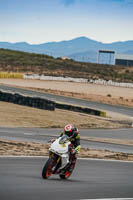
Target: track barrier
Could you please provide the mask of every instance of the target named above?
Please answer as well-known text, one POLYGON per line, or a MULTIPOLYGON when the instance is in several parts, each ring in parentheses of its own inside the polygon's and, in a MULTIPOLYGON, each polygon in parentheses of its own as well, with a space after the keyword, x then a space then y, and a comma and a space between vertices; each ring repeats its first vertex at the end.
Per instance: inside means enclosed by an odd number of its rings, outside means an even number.
POLYGON ((10 92, 6 92, 2 90, 0 92, 0 101, 10 102, 11 103, 27 106, 33 107, 41 109, 49 110, 54 111, 57 107, 57 109, 61 109, 70 111, 79 112, 87 114, 99 116, 106 117, 106 112, 98 110, 93 109, 91 108, 83 107, 67 104, 60 103, 56 102, 46 99, 38 97, 32 96, 26 96, 19 93, 15 93, 8 91, 10 92))

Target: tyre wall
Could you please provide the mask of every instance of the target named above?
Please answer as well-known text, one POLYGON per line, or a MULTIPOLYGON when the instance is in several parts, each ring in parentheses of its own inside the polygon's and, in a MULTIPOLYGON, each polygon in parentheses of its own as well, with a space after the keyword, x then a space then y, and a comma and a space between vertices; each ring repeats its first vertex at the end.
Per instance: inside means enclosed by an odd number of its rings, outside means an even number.
POLYGON ((81 112, 82 113, 94 115, 99 116, 106 117, 106 112, 98 110, 96 110, 91 108, 76 106, 67 104, 57 103, 56 104, 56 108, 61 109, 72 111, 77 112, 81 112))
POLYGON ((59 109, 67 110, 77 112, 99 116, 106 117, 106 112, 100 111, 101 110, 96 110, 91 108, 83 107, 72 105, 60 103, 57 103, 53 101, 47 99, 31 96, 26 96, 18 93, 14 93, 10 92, 0 91, 0 101, 10 102, 16 104, 27 106, 33 107, 41 109, 49 110, 54 111, 56 108, 59 109))
POLYGON ((41 109, 51 110, 55 110, 55 102, 45 99, 36 97, 29 96, 25 96, 21 94, 17 93, 6 92, 0 91, 0 101, 10 102, 16 104, 27 106, 33 107, 41 109))

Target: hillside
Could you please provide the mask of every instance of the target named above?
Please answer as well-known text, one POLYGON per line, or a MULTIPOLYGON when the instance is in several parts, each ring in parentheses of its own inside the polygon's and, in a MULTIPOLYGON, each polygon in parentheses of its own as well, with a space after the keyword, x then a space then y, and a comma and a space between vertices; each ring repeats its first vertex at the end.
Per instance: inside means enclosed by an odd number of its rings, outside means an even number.
POLYGON ((18 51, 8 50, 4 49, 0 49, 0 71, 16 72, 29 73, 34 73, 47 75, 62 76, 66 76, 82 78, 93 79, 99 79, 97 78, 109 80, 129 82, 133 82, 133 67, 129 67, 115 66, 100 64, 95 64, 83 62, 77 62, 71 59, 72 60, 64 60, 60 58, 54 58, 51 56, 49 56, 41 54, 29 53, 18 51))
MULTIPOLYGON (((71 40, 56 42, 51 42, 39 44, 31 44, 24 42, 13 43, 5 42, 0 42, 0 48, 15 50, 18 50, 33 53, 37 53, 51 55, 54 57, 58 57, 67 56, 75 60, 79 61, 83 61, 92 62, 96 63, 98 49, 108 49, 117 51, 117 53, 128 54, 133 54, 133 41, 118 42, 110 43, 104 43, 93 40, 86 37, 79 37, 71 40)), ((101 63, 108 63, 108 59, 107 59, 103 57, 103 62, 101 63)))

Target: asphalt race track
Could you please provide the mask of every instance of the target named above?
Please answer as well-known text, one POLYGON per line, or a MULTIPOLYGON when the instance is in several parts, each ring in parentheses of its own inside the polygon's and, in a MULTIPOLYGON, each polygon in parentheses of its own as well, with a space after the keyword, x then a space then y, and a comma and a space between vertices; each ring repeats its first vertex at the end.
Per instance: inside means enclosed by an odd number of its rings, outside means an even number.
MULTIPOLYGON (((41 143, 45 143, 52 138, 59 136, 62 131, 62 129, 54 129, 28 128, 0 128, 0 139, 5 139, 18 141, 37 142, 41 143)), ((133 130, 131 127, 130 129, 110 130, 100 130, 96 129, 94 130, 88 129, 84 130, 80 130, 80 134, 82 136, 80 137, 85 136, 100 138, 104 138, 121 139, 125 140, 123 139, 133 140, 133 130)), ((85 140, 81 140, 81 145, 82 147, 86 147, 92 149, 103 149, 117 152, 132 153, 133 155, 133 147, 128 145, 123 145, 106 143, 98 142, 90 142, 85 140)))
POLYGON ((42 179, 41 174, 42 169, 45 162, 46 162, 46 158, 4 158, 0 157, 0 200, 30 200, 40 200, 45 199, 51 200, 56 199, 60 200, 83 199, 118 198, 133 198, 133 162, 120 162, 114 161, 92 160, 78 160, 75 170, 72 175, 68 180, 61 180, 58 175, 53 175, 47 180, 42 179))

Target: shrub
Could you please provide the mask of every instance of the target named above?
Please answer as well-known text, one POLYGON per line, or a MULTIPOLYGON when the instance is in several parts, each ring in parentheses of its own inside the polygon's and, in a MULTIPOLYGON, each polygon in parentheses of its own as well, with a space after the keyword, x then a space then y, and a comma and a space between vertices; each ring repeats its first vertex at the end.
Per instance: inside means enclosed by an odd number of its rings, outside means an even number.
POLYGON ((112 97, 111 94, 108 94, 107 97, 112 97))

